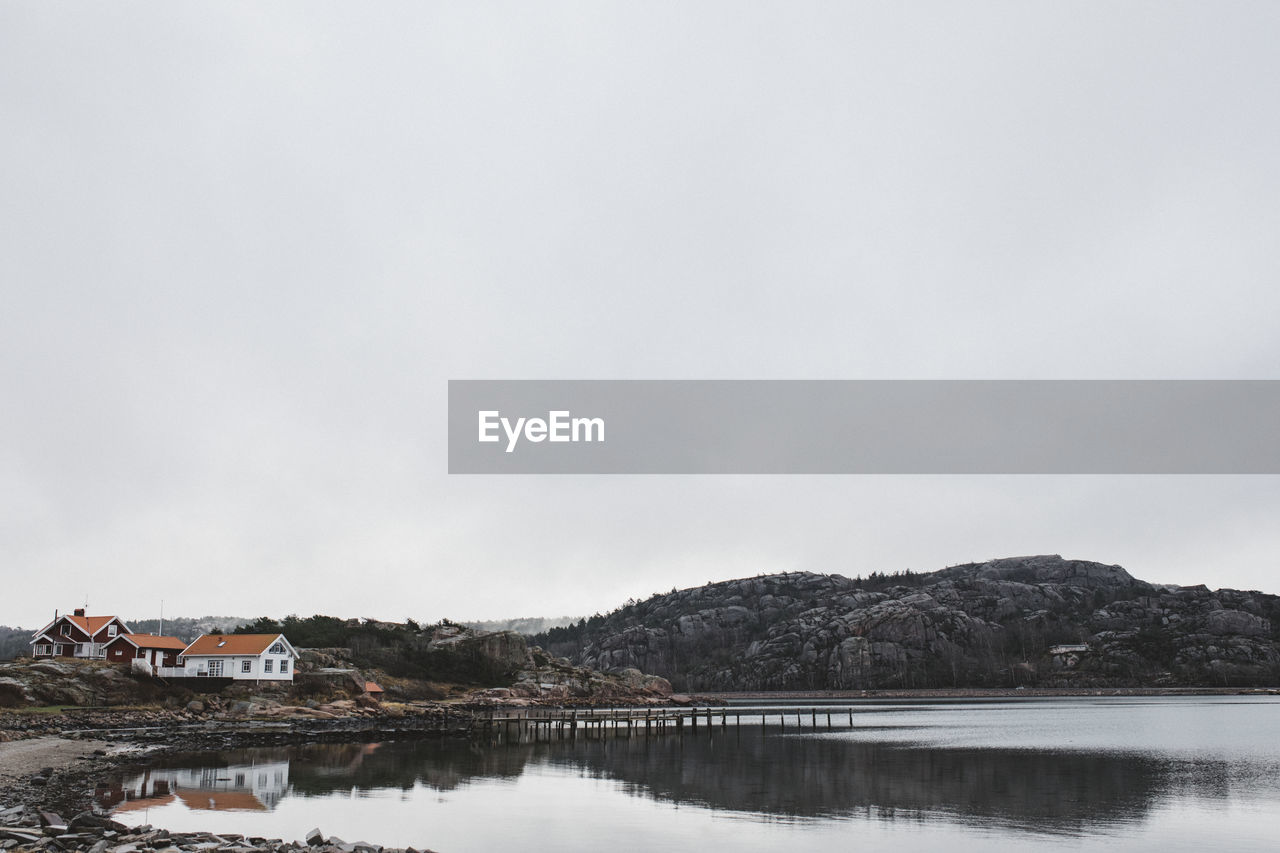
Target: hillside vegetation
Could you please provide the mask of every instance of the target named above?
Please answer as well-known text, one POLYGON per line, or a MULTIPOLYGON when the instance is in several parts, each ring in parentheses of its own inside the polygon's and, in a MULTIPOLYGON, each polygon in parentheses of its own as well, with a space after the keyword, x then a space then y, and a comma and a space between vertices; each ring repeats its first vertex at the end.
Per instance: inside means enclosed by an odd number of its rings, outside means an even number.
POLYGON ((279 621, 264 617, 238 629, 242 633, 283 633, 295 647, 312 649, 332 657, 332 665, 350 665, 407 680, 491 688, 474 698, 486 700, 614 700, 622 702, 656 701, 671 694, 668 682, 625 667, 608 676, 562 659, 554 659, 540 648, 530 647, 522 635, 512 632, 481 632, 447 620, 424 626, 410 620, 400 623, 316 615, 304 618, 293 615, 279 621))
POLYGON ((262 617, 237 629, 235 633, 283 633, 296 648, 326 648, 347 650, 346 657, 360 667, 376 668, 395 676, 476 685, 510 685, 527 662, 528 650, 524 637, 513 633, 482 633, 468 630, 447 620, 436 625, 422 626, 412 620, 400 623, 316 615, 304 618, 292 615, 280 620, 262 617))

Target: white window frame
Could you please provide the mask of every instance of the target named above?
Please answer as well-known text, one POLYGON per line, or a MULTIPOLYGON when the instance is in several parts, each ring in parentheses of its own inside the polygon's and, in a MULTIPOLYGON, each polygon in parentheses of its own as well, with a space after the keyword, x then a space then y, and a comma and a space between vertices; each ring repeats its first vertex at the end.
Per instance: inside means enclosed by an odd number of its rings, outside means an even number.
POLYGON ((273 659, 263 659, 263 674, 274 674, 273 669, 273 659))
POLYGON ((279 662, 279 674, 287 674, 289 671, 289 658, 282 658, 279 662))
POLYGON ((248 674, 252 673, 252 659, 246 659, 241 662, 241 667, 240 672, 243 674, 248 674))

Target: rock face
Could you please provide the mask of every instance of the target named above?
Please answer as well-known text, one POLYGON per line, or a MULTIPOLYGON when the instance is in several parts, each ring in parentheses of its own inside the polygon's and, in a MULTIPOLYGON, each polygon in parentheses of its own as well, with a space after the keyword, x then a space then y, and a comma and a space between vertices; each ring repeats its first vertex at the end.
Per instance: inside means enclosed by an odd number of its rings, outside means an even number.
POLYGON ((113 705, 153 702, 163 697, 165 691, 153 679, 131 675, 122 667, 101 662, 44 660, 32 661, 0 662, 0 708, 9 707, 72 705, 76 706, 113 705))
POLYGON ((528 649, 524 637, 513 632, 486 633, 454 625, 443 625, 435 629, 424 652, 424 658, 434 671, 445 674, 456 673, 465 675, 477 683, 505 683, 513 679, 528 659, 528 649))
POLYGON ((558 703, 586 702, 590 704, 613 702, 620 704, 641 704, 665 700, 673 694, 670 683, 664 678, 645 674, 632 667, 624 667, 613 673, 606 674, 584 666, 575 666, 565 658, 553 658, 537 646, 530 648, 526 668, 517 673, 517 680, 510 688, 490 690, 478 698, 496 700, 502 704, 524 704, 529 700, 540 700, 558 703))
POLYGON ((1120 566, 1036 555, 956 566, 932 573, 874 574, 864 579, 808 573, 786 573, 731 581, 660 595, 601 617, 534 637, 547 648, 582 665, 606 671, 632 667, 666 677, 680 690, 772 690, 979 686, 1201 685, 1210 686, 1273 684, 1280 680, 1280 597, 1254 592, 1154 585, 1135 579, 1120 566))

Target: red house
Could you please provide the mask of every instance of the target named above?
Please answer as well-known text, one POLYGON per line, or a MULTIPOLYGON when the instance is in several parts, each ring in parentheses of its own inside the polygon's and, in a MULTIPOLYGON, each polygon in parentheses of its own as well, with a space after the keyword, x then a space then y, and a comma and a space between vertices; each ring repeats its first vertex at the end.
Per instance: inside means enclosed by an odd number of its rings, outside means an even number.
POLYGON ((130 634, 132 630, 116 616, 86 616, 84 608, 78 608, 68 615, 57 616, 53 621, 35 633, 31 642, 32 656, 37 658, 70 657, 85 659, 104 659, 106 655, 106 645, 120 636, 130 634))
POLYGON ((143 659, 152 667, 176 667, 179 654, 186 648, 187 644, 178 638, 151 634, 130 633, 118 635, 115 639, 106 644, 106 657, 108 661, 124 663, 136 659, 143 659))

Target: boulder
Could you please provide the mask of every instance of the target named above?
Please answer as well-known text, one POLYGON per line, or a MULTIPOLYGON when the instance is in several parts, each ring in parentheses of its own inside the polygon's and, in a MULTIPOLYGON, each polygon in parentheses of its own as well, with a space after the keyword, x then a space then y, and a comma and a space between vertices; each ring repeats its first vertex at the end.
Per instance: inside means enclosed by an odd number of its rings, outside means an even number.
POLYGON ((1269 621, 1249 613, 1237 610, 1223 609, 1210 612, 1205 619, 1205 629, 1207 633, 1218 636, 1231 635, 1255 636, 1259 637, 1269 635, 1272 626, 1269 621))

